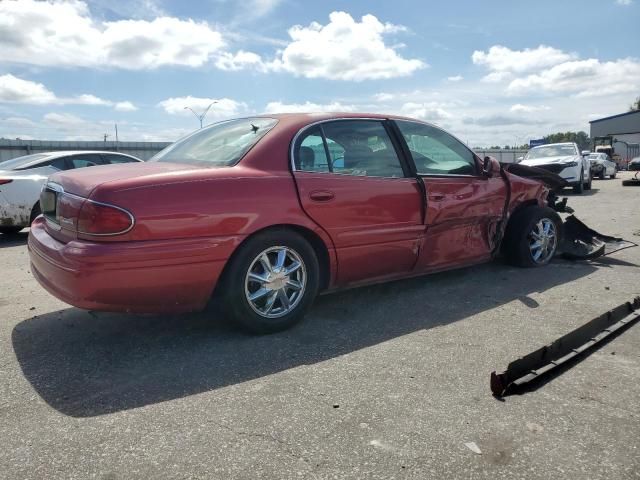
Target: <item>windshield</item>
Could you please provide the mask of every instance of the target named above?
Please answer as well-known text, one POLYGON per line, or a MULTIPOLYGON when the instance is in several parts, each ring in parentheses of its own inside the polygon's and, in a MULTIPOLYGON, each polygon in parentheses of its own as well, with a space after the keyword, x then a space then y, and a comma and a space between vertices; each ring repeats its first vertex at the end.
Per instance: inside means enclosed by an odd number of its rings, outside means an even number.
POLYGON ((600 154, 589 154, 587 158, 591 160, 595 160, 604 159, 604 157, 600 154))
POLYGON ((202 129, 180 140, 166 148, 154 156, 149 161, 195 164, 206 167, 221 167, 234 165, 272 128, 276 125, 277 120, 270 118, 247 118, 218 123, 202 129))
POLYGON ((46 159, 49 156, 46 154, 33 154, 19 157, 1 162, 0 163, 0 170, 13 170, 18 169, 27 165, 31 163, 46 159))
POLYGON ((574 145, 546 145, 548 146, 537 147, 530 150, 525 157, 525 159, 533 159, 550 157, 565 156, 571 156, 576 155, 576 151, 574 145))

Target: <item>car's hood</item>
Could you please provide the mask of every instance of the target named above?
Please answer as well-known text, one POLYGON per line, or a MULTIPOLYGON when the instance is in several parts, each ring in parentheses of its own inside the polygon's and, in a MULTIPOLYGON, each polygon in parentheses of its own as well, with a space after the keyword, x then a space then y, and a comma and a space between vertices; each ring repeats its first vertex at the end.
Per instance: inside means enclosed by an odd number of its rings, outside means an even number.
POLYGON ((528 166, 535 166, 552 164, 557 163, 567 163, 575 160, 577 156, 555 156, 553 157, 548 157, 532 159, 526 159, 522 160, 521 164, 528 166))

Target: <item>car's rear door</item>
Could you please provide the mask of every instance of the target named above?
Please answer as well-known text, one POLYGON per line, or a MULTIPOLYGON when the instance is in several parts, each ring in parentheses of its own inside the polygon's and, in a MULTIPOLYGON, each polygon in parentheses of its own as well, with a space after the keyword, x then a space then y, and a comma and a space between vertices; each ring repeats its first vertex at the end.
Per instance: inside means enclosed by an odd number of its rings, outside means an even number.
POLYGON ((416 173, 424 182, 426 193, 426 232, 417 269, 425 271, 434 270, 478 262, 489 258, 496 244, 496 230, 502 218, 508 187, 501 176, 490 178, 482 174, 480 162, 476 155, 461 142, 441 129, 424 123, 398 120, 395 124, 407 150, 407 154, 413 161, 416 173))
POLYGON ((422 194, 417 179, 411 177, 398 152, 398 145, 394 143, 385 121, 374 119, 346 119, 326 122, 309 127, 298 135, 293 148, 293 172, 302 206, 307 214, 328 233, 333 241, 338 261, 338 283, 342 285, 405 274, 413 270, 418 257, 419 244, 424 228, 422 220, 422 194))

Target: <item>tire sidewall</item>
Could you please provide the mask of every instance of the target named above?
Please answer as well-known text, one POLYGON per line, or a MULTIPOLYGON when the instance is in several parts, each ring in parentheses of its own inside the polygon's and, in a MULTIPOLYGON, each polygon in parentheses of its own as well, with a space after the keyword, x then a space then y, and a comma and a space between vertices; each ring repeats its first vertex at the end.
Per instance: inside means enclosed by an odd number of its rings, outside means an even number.
POLYGON ((507 260, 512 264, 523 267, 541 267, 547 265, 553 258, 557 252, 562 240, 562 220, 556 212, 548 207, 543 207, 533 206, 527 208, 519 213, 510 226, 510 230, 503 241, 511 243, 506 245, 505 251, 507 255, 507 260), (545 261, 540 263, 533 260, 529 246, 529 241, 528 236, 535 224, 545 218, 551 220, 554 224, 556 228, 556 244, 554 254, 545 261))
POLYGON ((279 230, 274 230, 258 234, 246 241, 232 258, 227 273, 221 277, 224 307, 235 322, 245 329, 253 333, 274 333, 288 328, 300 321, 315 299, 319 288, 319 264, 313 247, 300 235, 293 231, 279 230), (303 261, 306 270, 307 282, 302 299, 290 313, 278 318, 266 318, 261 316, 253 310, 249 304, 245 294, 245 281, 248 270, 258 255, 265 250, 275 246, 285 246, 295 251, 303 261))

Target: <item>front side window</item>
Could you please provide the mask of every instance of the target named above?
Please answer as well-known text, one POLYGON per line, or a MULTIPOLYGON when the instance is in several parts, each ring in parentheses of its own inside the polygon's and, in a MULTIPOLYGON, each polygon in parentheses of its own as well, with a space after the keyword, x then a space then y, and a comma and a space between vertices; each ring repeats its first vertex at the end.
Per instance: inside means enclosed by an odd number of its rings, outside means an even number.
POLYGON ((316 171, 349 175, 394 178, 404 177, 402 165, 391 140, 382 122, 366 120, 345 120, 324 123, 319 127, 315 127, 305 132, 298 144, 295 154, 295 161, 296 169, 307 171, 316 171))
POLYGON ((239 119, 218 123, 202 129, 176 142, 152 157, 149 161, 193 164, 204 167, 222 167, 234 165, 262 138, 277 124, 277 119, 257 117, 253 118, 239 119))
POLYGON ((418 173, 422 175, 476 175, 476 163, 474 154, 462 143, 442 130, 425 124, 405 121, 395 121, 407 144, 418 173))

